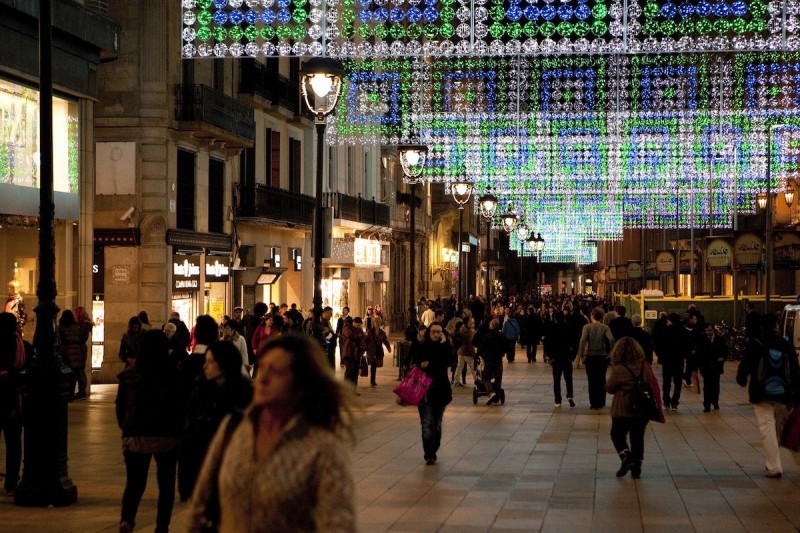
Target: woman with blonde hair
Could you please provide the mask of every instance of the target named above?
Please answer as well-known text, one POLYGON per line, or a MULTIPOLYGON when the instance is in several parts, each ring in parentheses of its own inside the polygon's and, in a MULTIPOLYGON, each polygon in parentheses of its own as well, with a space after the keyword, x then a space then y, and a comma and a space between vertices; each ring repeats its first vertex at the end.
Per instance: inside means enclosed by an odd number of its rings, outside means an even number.
POLYGON ((352 441, 352 405, 354 391, 337 380, 319 344, 310 336, 288 333, 269 337, 257 351, 259 372, 254 381, 253 401, 240 418, 230 416, 223 420, 209 448, 192 496, 190 532, 200 532, 212 525, 221 532, 314 531, 352 532, 357 530, 354 500, 354 485, 345 440, 352 441), (217 507, 212 494, 217 494, 217 507))
POLYGON ((644 434, 650 416, 634 413, 631 408, 630 392, 638 382, 650 385, 652 370, 646 362, 642 347, 631 337, 623 337, 616 342, 611 352, 612 368, 610 376, 606 384, 606 391, 613 395, 611 408, 612 424, 610 434, 613 444, 621 459, 621 466, 615 476, 622 477, 630 471, 634 479, 638 479, 641 474, 644 446, 644 434), (630 434, 630 448, 627 439, 630 434))

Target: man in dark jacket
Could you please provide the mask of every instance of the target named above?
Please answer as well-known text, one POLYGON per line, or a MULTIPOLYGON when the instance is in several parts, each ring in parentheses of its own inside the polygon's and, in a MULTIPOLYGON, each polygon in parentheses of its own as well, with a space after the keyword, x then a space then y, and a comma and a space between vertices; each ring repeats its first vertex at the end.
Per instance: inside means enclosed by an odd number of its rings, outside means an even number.
POLYGON ((502 387, 503 368, 502 359, 506 349, 506 343, 500 330, 500 323, 498 319, 492 319, 489 324, 489 332, 481 339, 480 350, 480 354, 483 360, 483 369, 481 375, 482 380, 486 387, 489 397, 485 405, 497 404, 501 401, 498 395, 502 387))
POLYGON ((653 361, 653 343, 651 335, 642 327, 642 319, 640 314, 633 314, 631 320, 633 328, 630 336, 635 339, 644 351, 646 361, 652 365, 653 361))
POLYGON ((632 336, 633 326, 632 322, 626 315, 626 307, 620 305, 615 307, 617 317, 611 320, 608 325, 615 340, 618 340, 625 336, 632 336))
POLYGON ((713 324, 706 324, 703 335, 698 338, 696 351, 700 374, 703 376, 704 412, 709 412, 712 404, 715 410, 719 410, 720 377, 724 369, 724 363, 728 354, 728 349, 724 338, 716 334, 713 324))
POLYGON ((662 391, 664 408, 671 411, 676 411, 679 404, 682 387, 682 377, 686 355, 692 347, 692 340, 689 333, 681 324, 680 315, 672 312, 668 317, 668 325, 663 331, 663 338, 659 336, 658 353, 659 361, 662 366, 662 391), (674 390, 671 395, 671 387, 674 386, 674 390))
POLYGON ((737 383, 743 387, 748 385, 749 400, 753 407, 758 426, 762 435, 762 446, 765 456, 766 476, 770 478, 778 478, 782 476, 782 468, 775 420, 781 418, 777 411, 785 411, 785 406, 800 403, 800 369, 794 347, 780 335, 778 317, 773 314, 765 314, 761 326, 761 335, 753 339, 739 365, 736 378, 737 383))

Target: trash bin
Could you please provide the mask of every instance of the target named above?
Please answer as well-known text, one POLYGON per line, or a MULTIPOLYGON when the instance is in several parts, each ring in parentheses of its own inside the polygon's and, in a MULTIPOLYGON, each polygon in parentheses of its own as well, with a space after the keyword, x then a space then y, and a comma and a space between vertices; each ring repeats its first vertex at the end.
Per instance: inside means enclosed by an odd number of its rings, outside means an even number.
POLYGON ((395 343, 394 353, 396 358, 395 363, 399 369, 399 374, 398 379, 402 380, 410 367, 411 363, 411 342, 403 340, 395 343))

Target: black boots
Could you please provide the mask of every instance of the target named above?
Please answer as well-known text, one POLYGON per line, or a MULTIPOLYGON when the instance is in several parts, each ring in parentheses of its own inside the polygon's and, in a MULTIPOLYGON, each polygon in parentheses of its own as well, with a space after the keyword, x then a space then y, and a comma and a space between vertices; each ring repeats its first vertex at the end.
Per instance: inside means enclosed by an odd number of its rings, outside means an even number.
POLYGON ((641 469, 642 461, 635 461, 633 466, 631 469, 631 475, 633 479, 640 479, 641 475, 641 469))
POLYGON ((616 477, 623 477, 636 465, 630 455, 630 450, 623 450, 619 455, 622 462, 620 468, 616 473, 616 477))

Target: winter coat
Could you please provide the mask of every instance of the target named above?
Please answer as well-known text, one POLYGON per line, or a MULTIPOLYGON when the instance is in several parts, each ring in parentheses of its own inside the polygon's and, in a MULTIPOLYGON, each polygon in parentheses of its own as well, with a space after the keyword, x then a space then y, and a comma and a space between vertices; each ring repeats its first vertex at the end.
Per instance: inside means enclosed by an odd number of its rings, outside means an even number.
POLYGON ((341 356, 343 362, 356 362, 366 349, 366 336, 363 330, 348 322, 344 325, 342 333, 343 342, 341 356))
POLYGON ((712 341, 706 335, 702 335, 698 339, 696 347, 700 372, 703 376, 718 375, 722 374, 724 370, 724 362, 728 355, 728 350, 725 338, 715 334, 712 341))
POLYGON ((118 375, 119 385, 116 401, 116 419, 124 437, 165 437, 180 438, 183 426, 183 414, 178 389, 178 373, 170 367, 164 369, 155 376, 145 376, 137 372, 136 366, 132 365, 118 375))
POLYGON ((379 359, 383 360, 384 354, 384 346, 388 351, 392 351, 386 334, 384 330, 380 329, 376 330, 373 328, 368 330, 365 338, 367 357, 370 364, 379 359))
POLYGON ((252 384, 245 379, 227 380, 222 386, 202 378, 192 394, 186 412, 186 426, 181 446, 178 473, 178 484, 181 501, 186 501, 190 497, 209 445, 224 417, 236 410, 244 411, 251 401, 253 392, 252 384))
POLYGON ((501 364, 506 351, 506 342, 499 330, 490 330, 482 339, 480 349, 480 354, 484 361, 493 364, 501 364))
POLYGON ((427 375, 433 378, 431 385, 426 394, 427 401, 442 406, 448 405, 452 400, 452 391, 448 373, 451 353, 451 346, 443 337, 442 342, 435 342, 427 341, 421 344, 414 354, 411 364, 417 366, 427 375), (428 361, 428 365, 424 368, 420 367, 421 363, 428 361))
POLYGON ((84 368, 86 360, 85 355, 86 339, 82 339, 81 331, 77 323, 69 326, 59 327, 59 354, 64 364, 71 368, 84 368))
POLYGON ((630 401, 627 394, 633 387, 641 374, 641 381, 645 383, 650 383, 651 375, 651 369, 643 360, 638 362, 625 364, 618 363, 613 365, 611 371, 608 381, 606 383, 606 391, 613 396, 610 413, 612 417, 640 417, 631 412, 630 407, 630 401))

